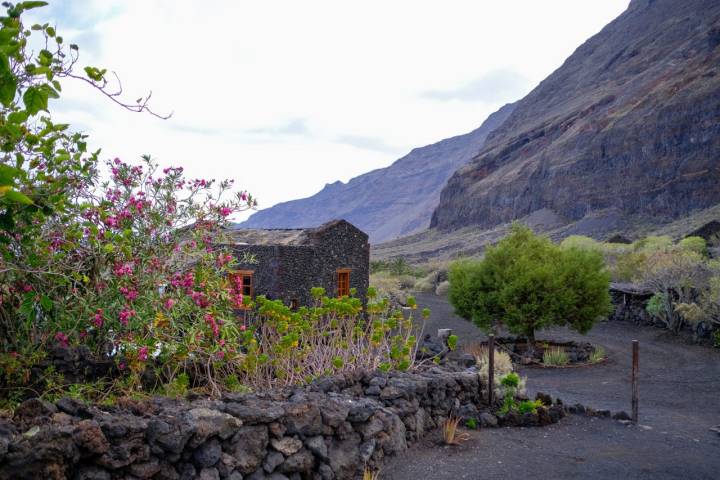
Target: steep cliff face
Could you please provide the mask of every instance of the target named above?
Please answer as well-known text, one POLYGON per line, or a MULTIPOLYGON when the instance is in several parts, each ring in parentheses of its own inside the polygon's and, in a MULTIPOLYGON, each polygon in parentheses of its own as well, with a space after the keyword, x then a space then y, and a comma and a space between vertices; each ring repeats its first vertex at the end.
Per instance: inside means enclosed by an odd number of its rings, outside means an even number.
POLYGON ((472 225, 488 228, 545 209, 571 222, 607 209, 614 215, 638 215, 667 220, 720 203, 720 0, 633 0, 627 11, 578 48, 567 61, 521 101, 506 121, 489 136, 481 153, 455 173, 441 193, 440 201, 430 225, 446 231, 472 225))
POLYGON ((369 234, 371 242, 375 243, 391 239, 427 228, 433 211, 438 204, 440 191, 454 171, 475 156, 481 149, 488 134, 502 123, 513 110, 514 104, 509 104, 494 113, 477 129, 467 134, 447 139, 431 145, 416 149, 386 168, 376 170, 352 179, 346 184, 339 182, 327 185, 322 191, 308 198, 291 201, 257 212, 239 226, 243 228, 295 228, 319 225, 331 219, 345 219, 369 234))

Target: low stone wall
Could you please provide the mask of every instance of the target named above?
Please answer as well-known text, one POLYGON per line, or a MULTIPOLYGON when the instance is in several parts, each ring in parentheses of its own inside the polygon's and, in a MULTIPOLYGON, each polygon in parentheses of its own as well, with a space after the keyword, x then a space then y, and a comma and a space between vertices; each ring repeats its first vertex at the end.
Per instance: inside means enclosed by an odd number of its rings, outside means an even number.
POLYGON ((376 467, 384 456, 398 453, 449 416, 462 411, 480 412, 483 407, 477 373, 457 367, 445 366, 414 373, 360 374, 324 378, 309 386, 257 394, 229 394, 218 400, 202 398, 183 400, 157 399, 141 402, 129 402, 106 408, 86 405, 66 398, 54 403, 33 399, 21 404, 12 419, 0 419, 0 479, 60 479, 95 480, 130 479, 215 480, 351 479, 356 477, 365 465, 376 467))
POLYGON ((652 296, 652 292, 648 292, 640 289, 613 285, 610 289, 610 294, 614 310, 607 319, 615 321, 626 321, 635 323, 641 325, 655 325, 654 319, 646 310, 647 303, 652 296))

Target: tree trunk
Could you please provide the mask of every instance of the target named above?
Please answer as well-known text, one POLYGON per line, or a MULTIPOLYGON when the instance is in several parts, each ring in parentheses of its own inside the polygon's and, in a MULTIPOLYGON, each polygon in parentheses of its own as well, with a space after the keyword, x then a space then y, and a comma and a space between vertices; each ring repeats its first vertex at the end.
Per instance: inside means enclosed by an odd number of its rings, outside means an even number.
POLYGON ((535 349, 535 329, 531 328, 529 332, 527 333, 528 345, 528 353, 530 357, 534 357, 535 349))

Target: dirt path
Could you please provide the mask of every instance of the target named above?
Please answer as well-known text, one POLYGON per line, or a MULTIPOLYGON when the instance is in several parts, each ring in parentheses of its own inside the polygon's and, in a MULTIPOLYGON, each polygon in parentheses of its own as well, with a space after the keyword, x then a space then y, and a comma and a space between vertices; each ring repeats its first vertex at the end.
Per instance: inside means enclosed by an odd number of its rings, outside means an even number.
MULTIPOLYGON (((610 360, 606 363, 586 368, 560 369, 523 368, 522 374, 527 376, 529 393, 543 391, 562 398, 566 403, 579 402, 596 408, 629 411, 630 344, 632 339, 640 340, 640 427, 626 427, 610 420, 571 416, 557 425, 542 429, 503 429, 472 432, 472 439, 460 448, 450 449, 436 446, 432 438, 416 446, 404 455, 388 461, 382 478, 402 480, 430 474, 437 479, 481 479, 526 476, 549 478, 720 478, 720 435, 709 431, 710 426, 720 425, 720 350, 683 344, 661 330, 615 322, 599 323, 586 337, 561 329, 545 333, 542 337, 556 339, 583 339, 604 347, 610 360)), ((484 337, 472 324, 454 316, 451 308, 444 300, 432 295, 418 295, 418 302, 434 311, 425 331, 434 334, 437 328, 453 328, 463 343, 484 337)))

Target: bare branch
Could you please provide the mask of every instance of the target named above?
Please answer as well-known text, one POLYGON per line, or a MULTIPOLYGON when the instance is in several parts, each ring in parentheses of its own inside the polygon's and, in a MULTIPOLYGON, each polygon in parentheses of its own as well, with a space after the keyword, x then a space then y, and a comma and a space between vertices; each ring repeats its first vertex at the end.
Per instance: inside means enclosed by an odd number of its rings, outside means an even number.
POLYGON ((107 80, 101 85, 92 80, 76 74, 66 73, 65 76, 85 82, 93 87, 115 103, 129 111, 137 113, 145 112, 160 119, 166 120, 172 117, 173 111, 166 115, 159 114, 153 111, 148 105, 148 103, 152 95, 152 91, 145 97, 144 101, 139 104, 132 104, 123 102, 117 98, 122 92, 122 88, 121 86, 119 92, 109 92, 105 90, 107 84, 107 80))

